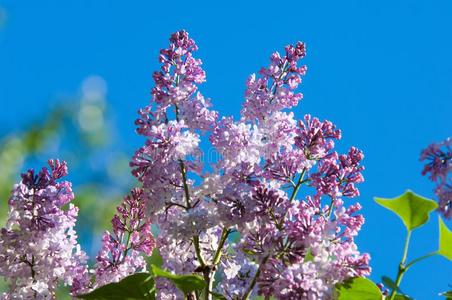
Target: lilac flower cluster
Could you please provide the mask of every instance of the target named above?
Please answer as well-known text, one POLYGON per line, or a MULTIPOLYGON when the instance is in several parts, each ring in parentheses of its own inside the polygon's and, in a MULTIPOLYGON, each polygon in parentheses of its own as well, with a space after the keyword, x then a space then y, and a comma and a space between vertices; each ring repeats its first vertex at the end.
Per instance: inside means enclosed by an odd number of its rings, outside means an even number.
POLYGON ((70 203, 74 196, 69 182, 57 180, 67 175, 66 163, 55 160, 49 160, 50 169, 44 168, 36 175, 32 169, 22 175, 22 181, 14 187, 9 200, 9 217, 5 228, 1 228, 0 251, 0 274, 9 280, 9 290, 2 295, 2 299, 53 299, 55 290, 61 279, 66 285, 72 285, 74 293, 78 282, 83 281, 87 273, 86 262, 87 258, 76 241, 77 237, 74 230, 78 209, 70 203), (69 203, 68 210, 62 208, 69 203))
POLYGON ((116 282, 129 275, 139 272, 146 272, 146 263, 142 254, 150 256, 155 245, 154 239, 151 230, 151 225, 149 220, 145 215, 145 203, 142 189, 135 188, 131 192, 117 208, 117 213, 112 220, 113 233, 107 231, 103 234, 102 241, 102 247, 96 258, 96 264, 94 269, 95 277, 95 283, 93 287, 101 286, 111 282, 116 282))
POLYGON ((142 190, 137 188, 133 189, 130 196, 126 196, 123 202, 117 209, 118 213, 112 218, 113 233, 105 232, 102 239, 102 248, 97 256, 94 270, 89 270, 86 255, 80 248, 74 228, 79 209, 70 203, 74 196, 69 182, 57 180, 67 175, 67 163, 56 160, 49 160, 50 170, 44 167, 37 175, 32 169, 22 175, 22 181, 14 187, 9 202, 9 217, 5 228, 1 228, 0 253, 0 274, 9 280, 9 291, 2 295, 0 299, 55 299, 56 288, 61 282, 71 287, 71 295, 81 294, 108 283, 118 281, 127 276, 140 271, 146 271, 146 264, 142 254, 151 255, 155 245, 151 230, 151 222, 145 214, 145 197, 142 190), (69 203, 67 211, 62 208, 69 203))
MULTIPOLYGON (((77 210, 72 204, 67 211, 60 209, 74 198, 69 183, 55 181, 67 174, 65 163, 50 161, 50 171, 43 169, 37 176, 30 170, 15 188, 10 199, 10 216, 0 242, 0 274, 10 278, 10 290, 4 299, 51 298, 59 279, 72 286, 73 296, 147 269, 144 258, 157 248, 163 260, 163 268, 178 274, 199 274, 206 282, 205 291, 191 296, 211 300, 214 293, 220 293, 228 299, 250 299, 257 294, 278 299, 332 299, 334 285, 349 278, 370 275, 369 255, 360 253, 354 240, 364 222, 358 203, 351 203, 346 199, 359 196, 357 185, 363 181, 362 152, 353 147, 344 155, 334 151, 335 142, 341 138, 341 132, 330 122, 307 115, 299 122, 290 110, 303 98, 296 90, 307 67, 298 65, 306 53, 304 43, 286 46, 284 54, 271 54, 269 66, 250 76, 246 84, 245 100, 238 121, 231 117, 220 118, 207 99, 198 90, 198 85, 206 80, 201 61, 192 55, 198 48, 185 30, 171 34, 169 47, 160 51, 161 69, 153 74, 154 84, 151 103, 139 111, 136 132, 146 138, 145 144, 136 151, 130 163, 132 173, 140 183, 123 201, 112 220, 112 231, 104 233, 94 269, 88 270, 86 257, 77 244, 74 229, 77 210), (200 148, 201 138, 207 139, 221 157, 208 166, 204 165, 200 148), (159 233, 155 241, 151 231, 151 220, 159 233)), ((168 280, 156 277, 157 299, 184 299, 184 295, 168 280)))
POLYGON ((298 61, 305 56, 306 52, 304 43, 299 42, 295 45, 288 45, 285 49, 286 54, 282 57, 277 51, 271 55, 269 67, 261 69, 259 79, 254 73, 250 76, 247 82, 247 89, 245 95, 245 102, 243 106, 241 114, 244 119, 251 120, 256 119, 263 120, 274 112, 287 108, 296 106, 302 98, 302 93, 293 93, 301 82, 301 77, 306 73, 306 66, 297 67, 298 61))
POLYGON ((439 205, 438 209, 443 214, 445 218, 450 219, 452 216, 452 138, 448 138, 441 142, 431 144, 421 152, 420 161, 427 161, 427 162, 422 171, 422 175, 426 175, 429 174, 429 178, 436 183, 435 193, 438 198, 439 205))
MULTIPOLYGON (((351 277, 365 276, 370 273, 369 256, 359 252, 354 241, 365 219, 359 214, 360 204, 346 204, 346 199, 360 195, 356 185, 363 181, 361 161, 364 154, 353 146, 345 155, 334 152, 334 141, 341 139, 341 133, 330 121, 321 121, 308 115, 297 123, 293 113, 286 110, 297 105, 303 95, 295 91, 307 69, 298 63, 305 55, 305 45, 300 42, 286 47, 283 55, 276 52, 270 58, 270 65, 248 78, 241 118, 237 121, 230 117, 219 118, 217 112, 210 110, 210 102, 199 93, 197 85, 205 81, 205 73, 201 67, 201 61, 192 56, 198 47, 184 30, 171 35, 170 46, 160 52, 161 70, 154 73, 155 86, 152 91, 152 102, 139 112, 140 118, 136 121, 138 133, 146 137, 146 142, 135 154, 131 162, 132 173, 141 183, 147 199, 147 215, 160 230, 156 243, 164 261, 164 267, 175 273, 197 273, 204 277, 207 285, 204 297, 211 300, 211 291, 221 293, 229 299, 248 299, 258 294, 284 299, 330 299, 335 284, 351 277), (208 136, 210 143, 221 157, 207 168, 200 159, 200 145, 202 136, 208 136), (234 242, 230 238, 232 232, 238 232, 240 238, 234 242), (213 287, 214 278, 221 278, 220 282, 213 287)), ((178 299, 183 297, 168 280, 158 279, 158 299, 178 299)))

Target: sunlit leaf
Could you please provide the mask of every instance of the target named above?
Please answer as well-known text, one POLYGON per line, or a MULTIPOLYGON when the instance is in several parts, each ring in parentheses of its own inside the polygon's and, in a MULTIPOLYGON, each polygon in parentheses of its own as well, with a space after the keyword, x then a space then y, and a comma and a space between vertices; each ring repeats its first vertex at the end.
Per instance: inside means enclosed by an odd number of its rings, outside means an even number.
POLYGON ((370 280, 366 278, 358 277, 347 280, 341 284, 337 284, 335 290, 335 300, 382 300, 382 294, 379 288, 370 280))
POLYGON ((439 218, 439 245, 438 254, 439 254, 450 260, 452 260, 452 233, 447 227, 441 218, 440 216, 439 218))
POLYGON ((428 221, 430 212, 437 208, 437 204, 432 200, 423 197, 416 194, 409 190, 402 195, 392 199, 379 198, 375 198, 375 201, 382 206, 390 210, 400 217, 407 229, 410 231, 425 224, 428 221))

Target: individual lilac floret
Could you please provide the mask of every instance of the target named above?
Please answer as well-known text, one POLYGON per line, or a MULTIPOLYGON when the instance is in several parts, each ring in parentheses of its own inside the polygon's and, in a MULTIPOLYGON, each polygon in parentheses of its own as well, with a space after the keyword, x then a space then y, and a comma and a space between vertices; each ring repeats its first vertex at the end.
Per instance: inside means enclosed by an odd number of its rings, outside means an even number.
POLYGON ((452 138, 448 138, 441 142, 431 144, 421 152, 420 160, 422 161, 426 160, 427 162, 422 171, 422 175, 426 175, 429 174, 430 179, 437 184, 437 185, 434 191, 438 198, 439 206, 439 211, 449 220, 452 216, 452 142, 452 138))
POLYGON ((1 229, 0 250, 0 275, 9 279, 9 290, 3 295, 1 299, 54 299, 57 286, 62 282, 67 285, 73 285, 72 292, 77 294, 77 282, 83 282, 87 279, 86 256, 77 243, 77 236, 74 228, 78 210, 70 201, 74 198, 70 182, 58 180, 67 175, 67 164, 54 159, 48 162, 50 169, 44 168, 37 174, 32 169, 22 175, 22 181, 14 187, 9 200, 9 214, 6 227, 1 229), (69 203, 68 209, 63 209, 64 205, 69 203))
POLYGON ((107 232, 103 233, 102 242, 102 248, 99 252, 96 258, 95 273, 96 278, 95 287, 101 286, 111 282, 116 282, 127 276, 140 271, 146 271, 146 264, 142 254, 151 255, 155 246, 155 242, 151 232, 151 225, 149 220, 145 214, 145 202, 143 199, 143 190, 136 188, 131 191, 131 194, 125 197, 123 203, 117 207, 117 213, 112 220, 113 233, 107 232))

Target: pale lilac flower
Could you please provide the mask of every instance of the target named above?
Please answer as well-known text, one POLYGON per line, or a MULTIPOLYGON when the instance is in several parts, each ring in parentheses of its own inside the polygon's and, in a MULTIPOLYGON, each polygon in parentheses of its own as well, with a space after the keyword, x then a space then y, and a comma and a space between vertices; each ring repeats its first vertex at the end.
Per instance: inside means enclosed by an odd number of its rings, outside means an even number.
POLYGON ((266 68, 262 68, 259 73, 261 77, 256 76, 256 74, 252 74, 247 81, 247 88, 245 94, 245 101, 242 108, 241 114, 243 119, 248 120, 263 120, 272 114, 273 112, 298 105, 298 101, 302 99, 302 94, 294 92, 306 71, 306 66, 297 67, 299 60, 305 56, 305 45, 299 41, 295 46, 288 45, 282 58, 278 52, 273 53, 270 59, 270 65, 266 68))
MULTIPOLYGON (((222 267, 221 280, 217 288, 218 292, 224 295, 228 299, 238 299, 243 296, 249 286, 249 284, 255 275, 258 268, 257 264, 250 260, 240 251, 236 251, 236 254, 223 260, 222 267)), ((255 287, 250 294, 250 299, 253 299, 257 294, 257 287, 255 287)))
POLYGON ((334 146, 334 140, 339 140, 341 137, 341 132, 329 121, 320 122, 318 118, 313 118, 309 115, 305 115, 304 122, 300 121, 299 124, 299 129, 297 132, 297 136, 295 139, 295 143, 298 148, 303 150, 308 158, 317 160, 325 157, 334 146))
MULTIPOLYGON (((263 271, 259 287, 262 294, 275 296, 279 299, 330 299, 336 283, 352 277, 369 275, 370 271, 368 264, 369 258, 367 254, 361 255, 358 251, 353 239, 363 222, 362 216, 353 214, 358 210, 360 206, 353 206, 347 210, 340 210, 339 216, 331 221, 316 208, 304 202, 294 205, 289 210, 289 216, 284 225, 283 233, 279 241, 275 243, 274 251, 279 255, 268 260, 263 271), (307 253, 311 255, 312 259, 306 260, 307 253)), ((257 244, 263 243, 261 239, 257 244)))
MULTIPOLYGON (((271 56, 269 66, 250 76, 246 84, 245 100, 239 121, 229 117, 219 118, 217 112, 210 110, 210 102, 199 93, 197 85, 206 79, 200 61, 193 56, 197 46, 184 30, 171 35, 169 47, 161 51, 161 70, 155 73, 151 104, 139 111, 140 118, 136 121, 138 133, 146 137, 147 141, 136 153, 131 162, 132 173, 142 183, 147 205, 147 214, 159 229, 156 245, 165 261, 163 267, 177 274, 195 273, 212 276, 218 272, 221 279, 215 290, 232 299, 261 294, 282 299, 326 299, 331 296, 334 285, 351 277, 366 276, 370 273, 368 254, 360 254, 353 240, 364 222, 357 204, 346 205, 346 199, 360 195, 356 185, 363 181, 361 161, 364 154, 353 146, 348 153, 341 155, 334 151, 334 141, 341 139, 341 132, 329 121, 321 121, 308 115, 300 122, 296 121, 292 112, 286 111, 298 104, 303 95, 296 90, 307 67, 297 65, 305 53, 304 43, 286 46, 284 56, 276 52, 271 56), (201 137, 206 135, 219 156, 207 169, 202 163, 200 150, 201 137), (241 233, 239 241, 234 242, 223 240, 223 254, 218 261, 213 261, 225 229, 241 233), (312 187, 303 193, 313 190, 313 196, 298 198, 295 192, 302 187, 312 187), (305 261, 309 252, 313 259, 305 261)), ((158 299, 178 299, 183 297, 168 280, 157 279, 158 299)))
POLYGON ((181 117, 187 124, 189 128, 202 130, 206 131, 212 128, 215 124, 217 120, 218 116, 218 112, 210 110, 209 109, 211 106, 210 99, 205 99, 199 91, 191 101, 185 101, 180 103, 181 117))
MULTIPOLYGON (((77 211, 72 205, 66 212, 60 209, 73 198, 69 183, 55 181, 66 174, 65 164, 50 161, 51 172, 44 168, 36 177, 30 170, 15 189, 10 200, 11 209, 7 227, 2 230, 0 245, 0 273, 10 278, 11 288, 7 299, 33 297, 52 298, 58 277, 72 285, 73 294, 82 293, 147 269, 144 257, 157 247, 164 261, 162 267, 176 274, 198 274, 207 279, 209 291, 222 293, 228 300, 258 295, 280 299, 330 299, 335 285, 349 278, 370 275, 369 255, 360 253, 354 241, 365 219, 359 213, 361 206, 346 199, 359 196, 357 185, 363 181, 362 152, 352 146, 346 155, 334 151, 335 142, 341 138, 341 132, 330 122, 306 115, 303 121, 296 121, 293 112, 288 111, 302 99, 302 94, 296 90, 307 68, 298 64, 305 55, 305 45, 300 42, 286 47, 284 56, 276 52, 271 55, 269 65, 248 78, 240 120, 219 116, 211 107, 211 102, 198 91, 198 85, 206 81, 201 61, 193 56, 198 47, 185 30, 171 34, 169 46, 160 52, 161 69, 153 74, 154 83, 151 102, 138 111, 137 133, 146 138, 144 145, 137 150, 130 163, 132 173, 142 185, 125 198, 112 220, 112 231, 104 233, 94 269, 95 281, 91 283, 84 254, 79 250, 73 228, 77 211), (201 137, 207 137, 219 157, 204 166, 201 137), (151 219, 159 233, 155 241, 151 233, 151 219), (228 238, 232 232, 238 232, 239 237, 233 241, 228 238), (214 288, 213 281, 219 278, 220 282, 214 288)), ((434 145, 424 156, 435 158, 425 172, 431 172, 433 179, 444 179, 449 166, 436 158, 450 155, 434 145)), ((181 299, 185 296, 169 280, 157 278, 157 299, 181 299)), ((450 198, 450 185, 443 182, 437 190, 441 203, 450 198)))
POLYGON ((67 163, 56 160, 49 160, 50 169, 44 168, 37 174, 32 169, 22 175, 22 181, 14 187, 9 200, 9 215, 6 227, 1 229, 0 250, 0 275, 8 278, 9 290, 3 295, 4 299, 53 299, 56 288, 61 282, 67 285, 72 285, 72 293, 78 293, 76 282, 82 282, 87 280, 86 256, 77 243, 77 236, 74 228, 78 210, 70 201, 74 198, 70 182, 58 180, 67 175, 67 163), (64 205, 69 203, 68 209, 62 209, 64 205))
POLYGON ((359 196, 359 191, 355 186, 356 183, 360 183, 364 181, 364 179, 361 173, 363 171, 364 167, 360 165, 360 162, 364 157, 361 151, 353 147, 352 147, 347 154, 338 156, 336 152, 331 153, 319 161, 316 172, 311 175, 311 185, 315 187, 319 196, 327 195, 333 198, 344 197, 354 197, 359 196))
POLYGON ((143 198, 143 190, 136 188, 131 191, 131 194, 125 197, 121 205, 117 207, 117 213, 112 220, 112 225, 113 229, 111 233, 107 231, 103 234, 102 241, 102 247, 96 258, 96 264, 94 268, 95 276, 95 283, 93 288, 104 285, 111 282, 116 282, 131 274, 142 271, 146 271, 146 263, 142 255, 151 255, 155 246, 155 242, 151 232, 150 221, 145 214, 145 202, 143 198))

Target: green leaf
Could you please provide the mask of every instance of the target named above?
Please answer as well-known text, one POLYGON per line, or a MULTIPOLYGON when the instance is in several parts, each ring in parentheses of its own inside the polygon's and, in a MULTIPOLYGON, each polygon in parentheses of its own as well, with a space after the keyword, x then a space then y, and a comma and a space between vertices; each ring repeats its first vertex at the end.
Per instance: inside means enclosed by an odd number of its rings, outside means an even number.
POLYGON ((258 253, 254 251, 249 249, 244 249, 240 251, 244 252, 246 254, 251 255, 255 255, 258 253))
POLYGON ((370 280, 366 278, 359 277, 348 280, 340 284, 337 284, 335 288, 335 298, 333 299, 340 300, 382 300, 382 295, 380 289, 370 280))
POLYGON ((432 200, 423 197, 416 194, 409 190, 407 190, 404 194, 392 199, 379 198, 375 198, 375 201, 382 206, 390 210, 400 217, 408 230, 409 231, 421 226, 428 221, 430 212, 437 208, 437 204, 432 200))
POLYGON ((152 265, 152 271, 155 277, 161 277, 166 278, 173 282, 177 288, 181 290, 185 294, 189 293, 196 290, 202 290, 206 284, 204 280, 201 276, 195 275, 176 275, 162 269, 155 265, 152 265))
POLYGON ((228 239, 230 242, 231 243, 237 243, 239 242, 241 237, 239 232, 235 231, 234 231, 229 234, 228 239))
POLYGON ((158 267, 161 267, 163 264, 163 259, 160 254, 158 249, 156 248, 154 248, 152 253, 151 256, 147 257, 146 256, 147 265, 149 266, 154 265, 158 267))
POLYGON ((439 217, 439 247, 438 254, 439 254, 450 260, 452 260, 452 233, 447 227, 443 221, 441 217, 439 217))
POLYGON ((448 291, 446 292, 440 293, 440 296, 442 296, 446 297, 446 300, 452 300, 452 291, 448 291))
POLYGON ((399 288, 393 280, 386 276, 382 276, 382 282, 384 285, 392 290, 396 290, 396 292, 401 292, 399 288))
POLYGON ((227 300, 227 298, 221 294, 210 291, 209 292, 213 297, 213 299, 223 300, 227 300))
POLYGON ((91 300, 105 300, 109 299, 118 300, 122 299, 129 300, 155 300, 155 287, 152 275, 148 273, 137 273, 127 277, 116 283, 111 283, 103 286, 87 294, 77 296, 77 298, 91 300))
POLYGON ((313 260, 314 259, 314 255, 312 253, 311 248, 308 248, 307 252, 306 253, 304 258, 304 262, 309 262, 313 260))

